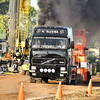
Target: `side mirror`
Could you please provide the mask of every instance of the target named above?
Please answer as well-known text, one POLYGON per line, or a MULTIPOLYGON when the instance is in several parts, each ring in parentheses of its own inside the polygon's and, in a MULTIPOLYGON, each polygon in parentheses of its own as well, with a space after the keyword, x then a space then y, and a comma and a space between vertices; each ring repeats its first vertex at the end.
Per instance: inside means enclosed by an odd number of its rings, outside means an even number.
POLYGON ((70 46, 73 50, 74 48, 74 41, 71 41, 71 44, 70 46))

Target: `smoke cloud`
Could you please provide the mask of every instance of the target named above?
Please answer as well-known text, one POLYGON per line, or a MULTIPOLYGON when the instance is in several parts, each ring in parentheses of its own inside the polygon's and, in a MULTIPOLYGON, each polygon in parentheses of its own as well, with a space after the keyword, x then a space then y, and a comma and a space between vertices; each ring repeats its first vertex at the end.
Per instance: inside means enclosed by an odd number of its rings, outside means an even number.
POLYGON ((100 37, 100 27, 99 29, 100 25, 100 0, 38 0, 38 5, 40 9, 40 12, 38 22, 39 25, 54 26, 60 26, 73 27, 75 29, 83 29, 90 28, 90 32, 88 33, 86 33, 87 43, 88 46, 93 46, 96 41, 99 41, 100 43, 99 35, 100 37))

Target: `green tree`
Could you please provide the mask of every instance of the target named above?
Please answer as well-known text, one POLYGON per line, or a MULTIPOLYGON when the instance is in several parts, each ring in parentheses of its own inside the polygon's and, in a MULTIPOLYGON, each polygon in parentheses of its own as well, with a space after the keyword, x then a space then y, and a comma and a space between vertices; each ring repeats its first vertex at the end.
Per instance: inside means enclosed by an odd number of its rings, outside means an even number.
POLYGON ((8 1, 10 0, 0 0, 0 14, 4 15, 8 13, 9 6, 9 2, 8 1))
POLYGON ((38 20, 37 22, 38 16, 38 9, 37 11, 34 7, 30 6, 30 10, 29 19, 29 28, 28 26, 29 31, 28 29, 29 35, 29 39, 32 35, 32 34, 34 27, 38 25, 38 20))
MULTIPOLYGON (((5 34, 8 24, 8 18, 7 20, 6 16, 8 12, 9 6, 9 0, 0 0, 0 37, 4 36, 6 33, 5 34)), ((28 24, 29 29, 28 27, 29 30, 28 31, 29 35, 27 36, 31 37, 32 33, 33 30, 36 25, 38 25, 37 18, 38 20, 38 9, 37 11, 34 7, 30 6, 29 20, 29 26, 28 24)))
POLYGON ((6 15, 1 15, 0 13, 0 38, 5 38, 7 25, 8 25, 8 18, 7 20, 6 15))
POLYGON ((5 38, 6 34, 6 29, 8 25, 8 19, 6 17, 7 12, 8 14, 9 4, 9 0, 0 0, 0 38, 5 38))

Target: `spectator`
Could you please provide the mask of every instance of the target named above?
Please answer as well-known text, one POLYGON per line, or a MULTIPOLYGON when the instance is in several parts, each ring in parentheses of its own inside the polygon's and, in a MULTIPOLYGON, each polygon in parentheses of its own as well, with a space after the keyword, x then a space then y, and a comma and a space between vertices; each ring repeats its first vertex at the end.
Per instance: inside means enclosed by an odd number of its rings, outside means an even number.
POLYGON ((37 45, 40 45, 40 40, 38 40, 37 45))
POLYGON ((18 61, 16 57, 14 57, 13 64, 13 68, 15 72, 16 69, 18 73, 19 72, 18 67, 18 61))
POLYGON ((65 48, 64 42, 62 40, 60 43, 61 48, 65 48))
POLYGON ((78 39, 76 43, 78 45, 82 45, 82 44, 78 39))

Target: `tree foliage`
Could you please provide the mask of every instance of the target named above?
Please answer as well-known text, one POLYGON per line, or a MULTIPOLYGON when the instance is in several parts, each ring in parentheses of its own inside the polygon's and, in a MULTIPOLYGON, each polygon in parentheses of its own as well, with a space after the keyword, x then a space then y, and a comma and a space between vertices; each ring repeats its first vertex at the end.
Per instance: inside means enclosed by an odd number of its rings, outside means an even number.
POLYGON ((32 33, 34 29, 34 27, 38 25, 37 18, 38 20, 38 9, 37 11, 34 7, 30 6, 30 10, 29 19, 29 28, 28 26, 29 30, 28 33, 29 31, 29 39, 32 35, 32 33))
POLYGON ((8 19, 7 20, 6 15, 1 15, 0 13, 0 38, 5 38, 5 31, 7 27, 8 19))
MULTIPOLYGON (((8 25, 8 20, 6 16, 8 12, 9 6, 9 0, 0 0, 0 37, 4 36, 6 34, 6 30, 8 25)), ((28 33, 29 35, 27 36, 31 37, 32 33, 33 30, 36 25, 38 25, 37 20, 38 16, 38 12, 34 7, 30 6, 30 13, 29 20, 29 24, 28 28, 29 26, 28 30, 29 29, 28 33)))
POLYGON ((0 0, 0 14, 4 15, 7 14, 9 7, 9 2, 8 1, 10 0, 0 0))
POLYGON ((9 6, 9 2, 8 1, 10 0, 0 0, 0 38, 5 38, 6 30, 8 24, 8 20, 6 16, 6 15, 8 12, 9 6))
POLYGON ((96 57, 93 55, 89 55, 88 54, 87 59, 90 63, 95 62, 96 57))

